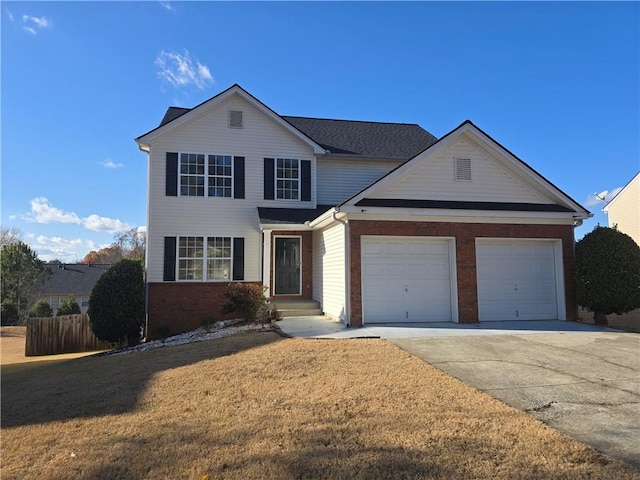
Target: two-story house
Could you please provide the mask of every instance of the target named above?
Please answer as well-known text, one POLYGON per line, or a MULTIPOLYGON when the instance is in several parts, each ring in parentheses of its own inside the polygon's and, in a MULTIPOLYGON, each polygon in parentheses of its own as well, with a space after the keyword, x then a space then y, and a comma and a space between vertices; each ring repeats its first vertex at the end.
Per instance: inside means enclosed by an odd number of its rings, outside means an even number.
POLYGON ((323 313, 353 327, 371 323, 450 322, 575 318, 573 228, 592 214, 468 120, 439 140, 416 124, 381 123, 281 116, 239 86, 235 85, 192 109, 170 107, 158 127, 135 139, 140 149, 148 154, 148 238, 147 242, 148 334, 153 337, 157 327, 166 326, 176 333, 198 327, 204 315, 218 317, 229 282, 253 282, 266 286, 266 295, 274 299, 316 299, 323 313))

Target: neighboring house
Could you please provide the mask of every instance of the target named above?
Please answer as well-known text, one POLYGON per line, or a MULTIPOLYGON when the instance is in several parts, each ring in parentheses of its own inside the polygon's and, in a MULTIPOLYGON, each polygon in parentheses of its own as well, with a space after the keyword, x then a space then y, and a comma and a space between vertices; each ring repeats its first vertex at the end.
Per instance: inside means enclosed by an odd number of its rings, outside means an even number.
POLYGON ((603 209, 608 216, 608 223, 609 227, 617 226, 619 231, 628 235, 640 246, 640 172, 639 171, 623 188, 603 209))
POLYGON ((439 140, 415 124, 380 123, 280 116, 236 84, 192 109, 170 107, 158 127, 135 139, 140 149, 148 154, 148 230, 146 275, 148 292, 148 333, 153 336, 158 326, 180 331, 198 327, 204 314, 218 314, 228 282, 253 282, 263 285, 271 299, 316 299, 325 314, 352 326, 375 323, 444 322, 468 323, 491 320, 576 319, 574 276, 573 230, 592 214, 468 120, 439 140))
POLYGON ((49 263, 44 266, 52 272, 44 286, 39 299, 46 301, 52 308, 55 316, 62 301, 72 295, 80 307, 82 313, 86 313, 88 309, 90 295, 99 278, 112 266, 108 264, 77 264, 49 263))

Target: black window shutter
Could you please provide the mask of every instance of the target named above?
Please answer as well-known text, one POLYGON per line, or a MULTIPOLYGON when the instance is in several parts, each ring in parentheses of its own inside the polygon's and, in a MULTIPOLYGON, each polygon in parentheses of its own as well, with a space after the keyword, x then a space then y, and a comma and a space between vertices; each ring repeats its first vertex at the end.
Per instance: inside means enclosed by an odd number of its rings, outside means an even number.
POLYGON ((264 199, 274 200, 275 183, 274 174, 274 158, 264 158, 264 199))
POLYGON ((178 153, 172 152, 166 152, 166 196, 177 196, 178 172, 178 153))
POLYGON ((234 185, 234 198, 241 199, 245 199, 245 157, 234 157, 234 177, 233 181, 234 185))
POLYGON ((232 269, 233 273, 233 280, 244 280, 244 238, 233 238, 233 265, 232 269))
POLYGON ((176 263, 176 237, 164 237, 164 270, 163 281, 175 281, 176 263))
POLYGON ((301 160, 301 201, 311 201, 311 161, 305 160, 301 160))

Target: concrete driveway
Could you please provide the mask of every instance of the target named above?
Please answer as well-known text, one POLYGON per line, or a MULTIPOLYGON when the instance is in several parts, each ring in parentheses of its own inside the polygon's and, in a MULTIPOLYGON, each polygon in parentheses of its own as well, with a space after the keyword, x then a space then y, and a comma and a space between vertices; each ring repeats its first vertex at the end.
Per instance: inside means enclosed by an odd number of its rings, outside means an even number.
POLYGON ((468 325, 446 323, 438 324, 376 325, 347 329, 341 324, 323 317, 298 317, 283 319, 279 326, 288 335, 315 338, 343 338, 372 337, 384 338, 471 386, 531 415, 562 432, 610 456, 640 468, 640 334, 629 333, 573 322, 551 321, 523 322, 491 322, 468 325))

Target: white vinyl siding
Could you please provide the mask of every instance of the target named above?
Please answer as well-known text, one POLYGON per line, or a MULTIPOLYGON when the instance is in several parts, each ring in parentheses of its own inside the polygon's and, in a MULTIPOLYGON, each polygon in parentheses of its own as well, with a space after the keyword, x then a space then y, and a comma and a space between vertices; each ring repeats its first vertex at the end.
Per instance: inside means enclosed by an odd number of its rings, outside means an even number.
POLYGON ((609 227, 617 226, 620 231, 628 235, 640 246, 640 174, 638 174, 614 199, 606 208, 608 216, 608 223, 609 227))
POLYGON ((325 314, 335 319, 346 321, 345 276, 345 228, 342 224, 338 224, 321 231, 314 231, 313 236, 314 253, 313 264, 313 298, 320 303, 325 314))
POLYGON ((147 277, 149 282, 161 282, 163 277, 164 247, 164 237, 178 237, 184 235, 206 235, 213 232, 221 236, 245 238, 245 281, 261 281, 261 236, 256 206, 288 208, 315 208, 315 186, 312 180, 311 201, 264 200, 263 195, 264 158, 297 158, 303 160, 311 160, 312 178, 315 178, 315 160, 310 147, 292 135, 238 96, 233 97, 152 141, 150 158, 148 220, 147 277), (210 197, 177 197, 165 196, 166 152, 231 152, 236 156, 245 157, 245 199, 210 197), (228 128, 228 110, 242 110, 244 127, 240 129, 228 128))
POLYGON ((464 134, 454 144, 422 162, 418 160, 415 165, 393 184, 386 185, 372 194, 371 198, 437 200, 536 203, 552 203, 552 200, 533 188, 524 178, 505 167, 504 163, 497 159, 464 134), (456 159, 470 159, 471 181, 456 181, 455 175, 456 159))
POLYGON ((317 162, 317 173, 318 205, 337 205, 365 188, 404 162, 398 161, 392 161, 357 159, 331 159, 319 158, 317 162))

